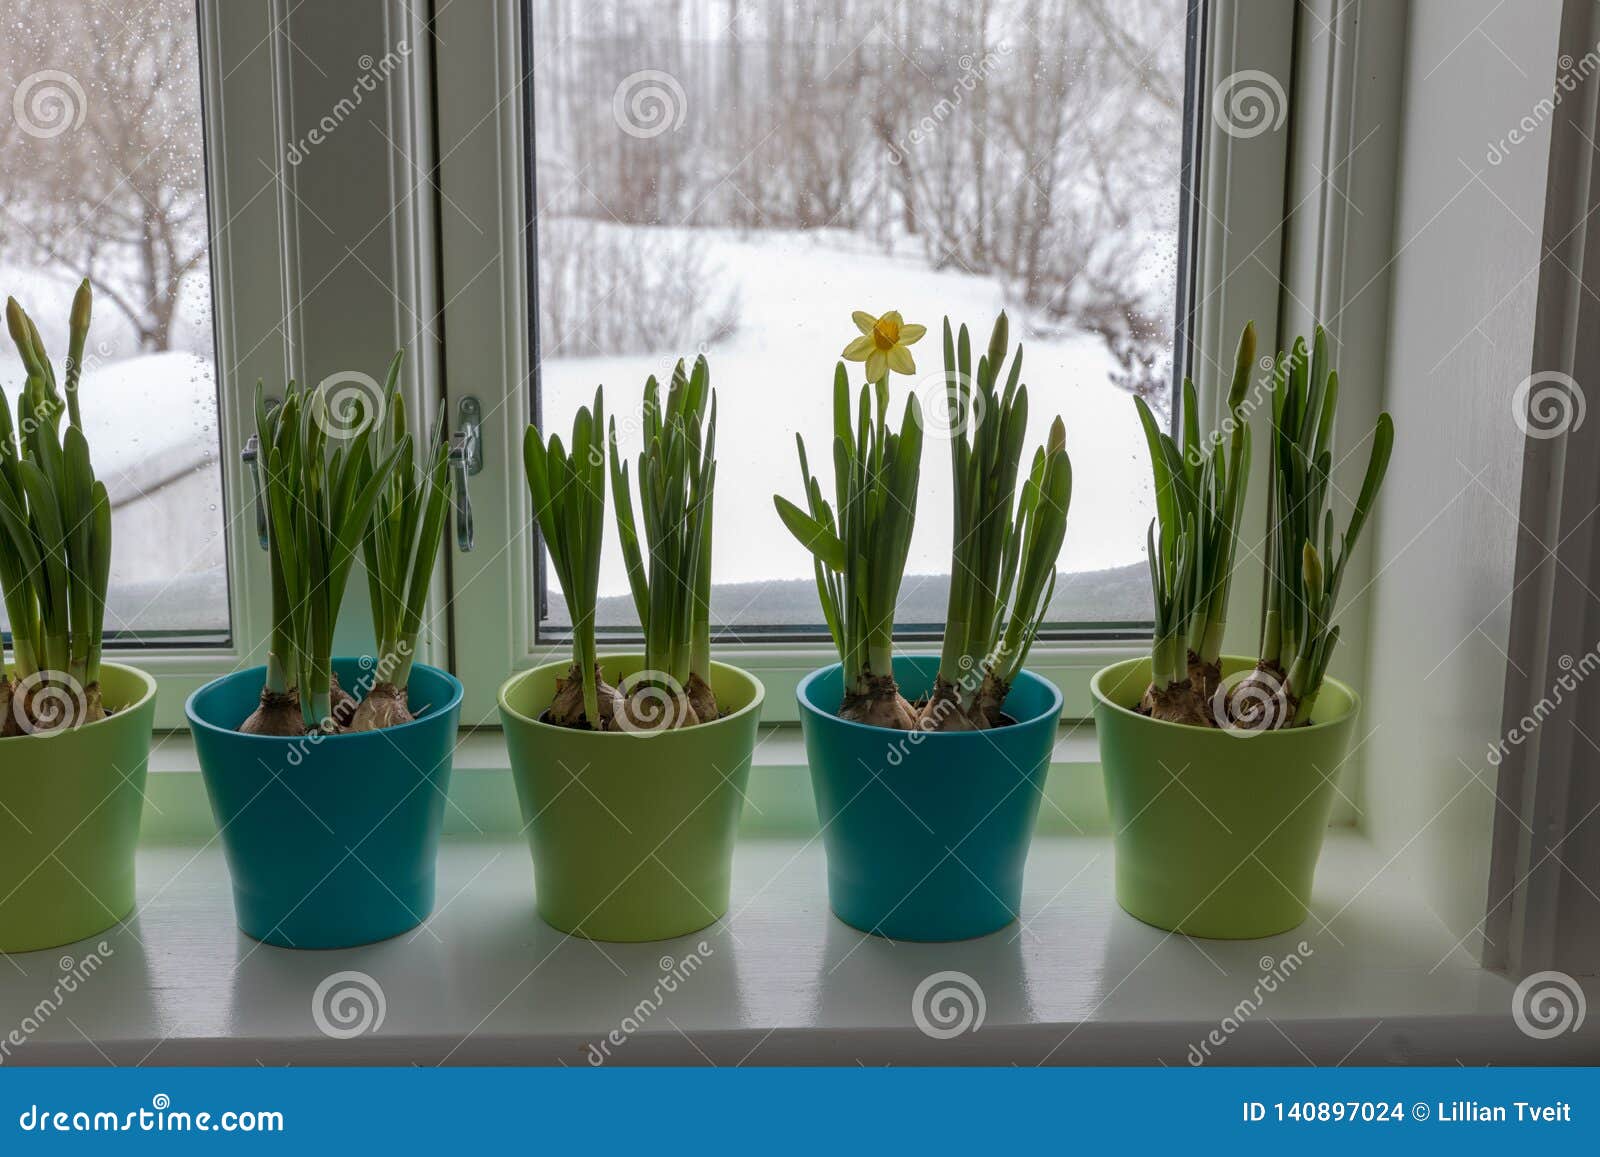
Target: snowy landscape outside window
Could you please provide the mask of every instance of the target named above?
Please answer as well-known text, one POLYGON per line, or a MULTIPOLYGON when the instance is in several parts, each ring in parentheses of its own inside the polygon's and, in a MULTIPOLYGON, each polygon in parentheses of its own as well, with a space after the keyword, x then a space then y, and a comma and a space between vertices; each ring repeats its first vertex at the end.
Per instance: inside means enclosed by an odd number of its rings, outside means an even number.
MULTIPOLYGON (((931 427, 943 418, 942 316, 985 336, 1001 307, 1024 344, 1032 445, 1060 412, 1078 481, 1049 622, 1055 636, 1140 633, 1152 617, 1144 547, 1154 505, 1133 394, 1169 408, 1179 273, 1187 16, 1182 0, 939 0, 890 7, 853 0, 690 0, 669 6, 638 0, 530 0, 537 242, 536 412, 544 429, 563 430, 602 383, 627 456, 638 454, 638 398, 649 373, 666 380, 675 359, 707 355, 720 403, 712 624, 723 639, 825 636, 809 558, 774 516, 771 495, 798 484, 794 434, 828 446, 832 376, 838 353, 856 334, 850 311, 897 311, 928 328, 913 377, 894 379, 895 400, 916 389, 931 427)), ((896 622, 903 637, 944 619, 951 529, 949 441, 930 427, 923 454, 921 507, 896 622)), ((606 536, 598 627, 615 638, 637 631, 617 541, 606 536)), ((558 587, 542 583, 544 630, 557 636, 569 622, 558 587)))
MULTIPOLYGON (((85 0, 7 0, 0 32, 0 291, 17 299, 34 319, 58 370, 66 354, 69 310, 79 279, 90 280, 95 307, 82 376, 82 410, 98 474, 107 485, 113 507, 114 546, 105 629, 116 646, 225 641, 229 630, 196 12, 193 0, 154 0, 133 6, 85 0)), ((25 375, 8 340, 0 352, 0 379, 14 404, 25 375)))

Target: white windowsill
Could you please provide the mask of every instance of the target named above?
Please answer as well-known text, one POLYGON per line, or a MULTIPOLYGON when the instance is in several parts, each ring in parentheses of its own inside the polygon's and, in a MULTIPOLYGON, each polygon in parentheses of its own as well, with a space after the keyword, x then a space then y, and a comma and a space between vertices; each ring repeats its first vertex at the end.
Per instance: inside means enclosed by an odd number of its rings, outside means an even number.
MULTIPOLYGON (((1112 897, 1112 848, 1106 836, 1040 836, 1029 860, 1023 922, 983 939, 952 944, 892 943, 851 930, 829 914, 821 844, 803 837, 745 838, 738 847, 730 918, 676 942, 604 946, 562 936, 537 920, 528 850, 515 838, 447 838, 440 854, 437 911, 423 928, 378 945, 326 953, 264 947, 236 931, 221 848, 175 844, 141 851, 138 916, 103 937, 112 955, 10 1059, 13 1063, 588 1063, 589 1051, 650 998, 664 969, 706 944, 699 966, 610 1056, 617 1063, 1120 1063, 1185 1065, 1189 1052, 1250 996, 1264 970, 1308 944, 1301 966, 1211 1052, 1216 1063, 1553 1063, 1600 1056, 1600 1022, 1552 1041, 1520 1034, 1510 1015, 1511 985, 1477 967, 1436 919, 1382 872, 1382 857, 1353 831, 1334 829, 1321 862, 1313 917, 1298 931, 1254 942, 1196 941, 1159 932, 1120 912, 1112 897), (928 1038, 912 1021, 912 993, 930 973, 954 970, 976 979, 987 1009, 982 1028, 947 1041, 928 1038), (324 979, 345 969, 366 972, 382 987, 386 1013, 380 1029, 348 1040, 328 1039, 312 1019, 313 994, 324 979)), ((64 956, 82 960, 92 943, 9 958, 0 968, 0 1028, 20 1024, 56 983, 64 956)))

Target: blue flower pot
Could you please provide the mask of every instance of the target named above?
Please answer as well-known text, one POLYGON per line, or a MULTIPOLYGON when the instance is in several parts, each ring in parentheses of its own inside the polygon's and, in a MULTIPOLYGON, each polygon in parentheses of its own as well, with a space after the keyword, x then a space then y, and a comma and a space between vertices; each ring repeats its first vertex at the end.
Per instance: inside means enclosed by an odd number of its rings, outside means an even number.
MULTIPOLYGON (((290 738, 246 735, 235 730, 256 707, 265 674, 260 666, 215 680, 193 694, 185 707, 232 878, 237 924, 246 934, 270 944, 298 948, 345 948, 391 937, 418 926, 433 911, 435 866, 463 692, 461 683, 445 671, 417 663, 408 688, 415 722, 376 732, 290 738)), ((371 679, 370 668, 353 659, 334 660, 341 686, 359 696, 371 679)))
MULTIPOLYGON (((1020 673, 1004 707, 1016 724, 983 732, 949 733, 901 732, 846 721, 835 715, 844 690, 839 664, 810 673, 796 692, 828 865, 830 904, 836 916, 854 927, 895 939, 922 941, 960 940, 990 933, 1018 918, 1023 871, 1057 732, 1063 697, 1053 684, 1027 671, 1020 673)), ((905 697, 914 701, 929 694, 938 668, 937 656, 896 657, 895 676, 905 697)))

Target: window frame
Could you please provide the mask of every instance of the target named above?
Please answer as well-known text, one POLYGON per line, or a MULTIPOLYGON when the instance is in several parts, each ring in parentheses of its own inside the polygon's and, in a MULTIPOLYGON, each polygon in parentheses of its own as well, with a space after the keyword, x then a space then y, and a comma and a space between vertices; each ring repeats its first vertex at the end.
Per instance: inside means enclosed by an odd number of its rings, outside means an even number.
MULTIPOLYGON (((438 411, 438 344, 417 321, 436 316, 434 201, 426 164, 432 153, 430 37, 423 19, 398 0, 355 0, 332 11, 283 4, 245 5, 196 0, 212 280, 220 462, 228 571, 229 641, 223 645, 114 648, 107 657, 145 669, 158 681, 157 730, 183 729, 186 698, 213 678, 263 663, 271 616, 267 558, 258 541, 252 482, 239 456, 254 425, 254 388, 258 378, 270 386, 345 367, 351 346, 411 350, 402 384, 420 437, 438 411), (376 169, 345 150, 329 148, 319 153, 324 183, 337 183, 352 201, 394 205, 401 180, 425 191, 384 216, 384 266, 394 285, 353 296, 348 324, 335 335, 309 333, 303 315, 330 271, 310 264, 308 226, 319 218, 316 196, 302 190, 288 151, 350 78, 327 75, 295 42, 315 43, 325 36, 340 47, 360 41, 351 56, 406 39, 413 49, 384 85, 383 96, 358 111, 368 124, 342 126, 343 133, 382 129, 389 165, 376 169)), ((344 654, 371 648, 363 583, 352 583, 335 648, 344 654)), ((445 662, 448 623, 442 616, 446 561, 441 561, 430 611, 435 623, 418 644, 423 661, 445 662)), ((321 259, 337 269, 355 255, 321 259)))
MULTIPOLYGON (((521 473, 520 438, 533 404, 529 294, 532 218, 527 175, 531 92, 523 83, 526 46, 521 0, 445 6, 425 20, 400 0, 352 0, 335 15, 277 0, 255 7, 198 0, 202 96, 212 248, 222 482, 226 513, 231 645, 118 650, 113 657, 146 668, 161 682, 157 727, 181 728, 184 699, 207 680, 259 661, 269 619, 265 556, 257 546, 250 486, 237 456, 250 427, 253 384, 344 361, 343 339, 414 345, 405 384, 422 427, 444 403, 450 415, 468 394, 484 403, 484 470, 469 487, 479 538, 474 554, 447 547, 435 591, 441 627, 425 644, 425 657, 450 666, 466 682, 465 726, 496 724, 496 689, 514 672, 566 656, 565 646, 538 639, 532 550, 517 550, 532 521, 521 473), (394 291, 367 290, 342 338, 305 333, 299 315, 312 274, 300 241, 310 213, 287 184, 283 146, 293 140, 294 109, 312 107, 326 84, 293 42, 321 19, 342 45, 407 34, 417 47, 380 110, 391 133, 392 165, 379 172, 331 148, 324 159, 355 194, 388 204, 394 291), (421 338, 402 315, 407 312, 443 322, 421 338)), ((1246 7, 1245 0, 1198 0, 1204 44, 1191 82, 1201 102, 1193 177, 1201 207, 1193 233, 1186 358, 1199 369, 1204 412, 1220 414, 1219 384, 1243 322, 1255 319, 1261 350, 1275 350, 1319 312, 1340 318, 1341 356, 1372 371, 1347 374, 1342 399, 1357 425, 1383 401, 1387 301, 1360 292, 1384 274, 1387 238, 1341 219, 1349 190, 1393 187, 1394 163, 1350 150, 1373 125, 1395 115, 1399 92, 1364 79, 1374 44, 1404 37, 1404 15, 1385 6, 1312 0, 1296 6, 1246 7), (1230 136, 1213 115, 1219 79, 1247 69, 1267 72, 1296 98, 1285 127, 1256 135, 1230 136)), ((795 720, 794 687, 806 673, 835 659, 829 643, 722 644, 715 651, 766 681, 768 723, 795 720)), ((1143 641, 1062 640, 1040 643, 1030 665, 1063 687, 1067 719, 1090 715, 1089 679, 1104 664, 1146 652, 1143 641)), ((1395 656, 1398 644, 1369 637, 1365 607, 1351 606, 1338 669, 1358 672, 1395 656)), ((1228 648, 1254 649, 1260 562, 1242 551, 1228 648)), ((364 632, 364 609, 350 608, 344 625, 364 632)), ((1261 525, 1260 486, 1247 521, 1261 525)))
MULTIPOLYGON (((452 626, 458 674, 467 685, 466 717, 479 719, 493 712, 495 689, 513 672, 563 657, 563 645, 540 639, 533 601, 538 576, 532 549, 508 549, 508 544, 526 541, 532 516, 521 477, 521 433, 532 416, 533 350, 529 276, 536 253, 529 173, 532 109, 523 61, 532 58, 520 0, 494 0, 479 7, 447 6, 435 16, 439 140, 452 142, 440 155, 440 195, 497 226, 493 233, 477 233, 446 216, 440 229, 448 405, 483 391, 483 381, 507 384, 485 407, 485 466, 470 489, 481 550, 496 552, 494 574, 479 569, 473 583, 485 596, 463 599, 458 587, 452 626)), ((1201 404, 1216 413, 1217 367, 1230 366, 1237 334, 1247 318, 1256 318, 1264 349, 1276 338, 1276 320, 1282 245, 1278 227, 1288 175, 1286 130, 1246 138, 1227 135, 1210 114, 1213 91, 1206 78, 1245 69, 1267 70, 1287 88, 1292 74, 1295 16, 1293 8, 1240 11, 1242 0, 1193 0, 1201 35, 1189 81, 1201 113, 1188 122, 1197 128, 1198 161, 1192 171, 1205 209, 1195 215, 1186 354, 1206 390, 1201 404)), ((718 644, 715 656, 755 672, 768 686, 764 718, 771 723, 797 720, 794 687, 805 673, 836 659, 830 643, 822 642, 718 644)), ((1143 640, 1040 640, 1029 665, 1063 688, 1066 719, 1091 715, 1089 680, 1102 665, 1146 652, 1143 640)), ((1241 614, 1231 629, 1240 646, 1253 646, 1256 623, 1241 614)), ((1258 585, 1260 570, 1244 565, 1237 585, 1245 591, 1258 585)))

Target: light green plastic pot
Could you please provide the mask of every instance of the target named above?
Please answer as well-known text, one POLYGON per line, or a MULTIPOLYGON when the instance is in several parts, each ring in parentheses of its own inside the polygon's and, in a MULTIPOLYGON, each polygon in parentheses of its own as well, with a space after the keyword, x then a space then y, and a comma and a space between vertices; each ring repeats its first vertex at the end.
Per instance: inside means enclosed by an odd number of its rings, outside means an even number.
MULTIPOLYGON (((726 914, 736 832, 744 799, 764 689, 755 677, 733 666, 712 663, 713 690, 723 716, 714 722, 680 730, 639 733, 578 731, 538 722, 571 664, 561 661, 512 677, 500 689, 499 704, 524 822, 534 862, 538 914, 562 932, 604 941, 647 941, 684 935, 708 925, 726 914)), ((614 685, 643 666, 642 656, 603 656, 603 676, 614 685)))
MULTIPOLYGON (((1099 670, 1092 682, 1096 729, 1115 844, 1117 901, 1132 915, 1153 926, 1193 936, 1237 939, 1263 937, 1291 929, 1305 920, 1315 871, 1336 791, 1336 779, 1348 749, 1360 699, 1347 685, 1326 678, 1310 725, 1274 731, 1204 729, 1153 720, 1133 710, 1149 683, 1151 660, 1142 657, 1099 670)), ((1224 656, 1223 677, 1254 667, 1254 659, 1224 656)))
POLYGON ((128 916, 135 904, 135 861, 154 715, 156 683, 147 673, 118 664, 103 663, 101 674, 102 701, 114 712, 104 720, 70 731, 0 739, 0 952, 22 952, 58 946, 96 935, 128 916))

